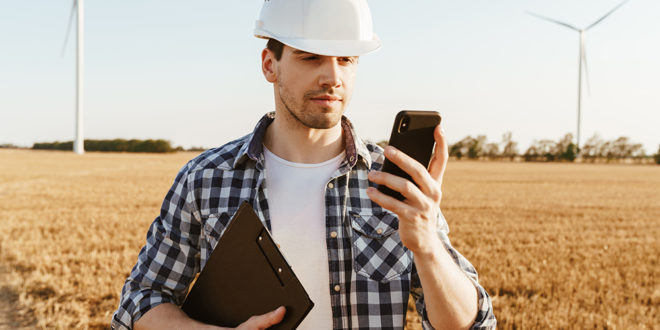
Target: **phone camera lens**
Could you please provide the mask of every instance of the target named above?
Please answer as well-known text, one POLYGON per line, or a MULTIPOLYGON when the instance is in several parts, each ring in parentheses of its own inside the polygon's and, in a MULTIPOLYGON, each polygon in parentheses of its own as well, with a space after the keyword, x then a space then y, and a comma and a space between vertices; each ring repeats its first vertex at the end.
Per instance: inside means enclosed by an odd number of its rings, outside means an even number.
POLYGON ((402 118, 398 128, 399 133, 403 133, 407 131, 409 126, 410 117, 406 116, 402 118))

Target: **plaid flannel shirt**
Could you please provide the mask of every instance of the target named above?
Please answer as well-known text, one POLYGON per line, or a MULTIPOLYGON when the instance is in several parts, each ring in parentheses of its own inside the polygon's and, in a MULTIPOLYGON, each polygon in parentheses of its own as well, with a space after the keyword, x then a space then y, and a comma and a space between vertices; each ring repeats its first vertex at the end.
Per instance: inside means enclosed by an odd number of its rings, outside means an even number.
MULTIPOLYGON (((261 119, 252 133, 218 148, 208 150, 189 162, 180 170, 164 200, 160 213, 148 230, 146 244, 139 253, 137 262, 123 287, 119 307, 112 319, 112 329, 130 329, 137 320, 149 310, 162 303, 181 305, 191 282, 204 266, 227 225, 243 201, 249 201, 268 229, 270 225, 267 200, 268 191, 265 185, 262 142, 267 126, 273 121, 274 113, 269 113, 261 119)), ((382 147, 358 139, 349 121, 344 117, 342 123, 346 148, 346 157, 327 184, 325 196, 326 205, 326 239, 328 254, 333 329, 402 329, 405 325, 408 297, 412 294, 425 329, 431 328, 425 308, 423 289, 413 261, 413 255, 400 241, 397 216, 371 201, 366 194, 366 189, 374 184, 367 179, 367 171, 380 169, 384 159, 382 147)), ((479 285, 476 271, 469 261, 452 247, 447 235, 449 230, 446 222, 440 213, 438 220, 438 234, 451 256, 474 284, 478 292, 478 314, 472 329, 493 329, 496 324, 491 301, 485 290, 479 285)))

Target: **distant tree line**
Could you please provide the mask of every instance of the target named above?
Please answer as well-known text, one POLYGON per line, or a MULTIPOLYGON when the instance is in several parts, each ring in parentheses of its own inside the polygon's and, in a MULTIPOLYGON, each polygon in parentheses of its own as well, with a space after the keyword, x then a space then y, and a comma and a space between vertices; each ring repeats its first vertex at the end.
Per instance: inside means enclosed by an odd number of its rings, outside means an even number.
MULTIPOLYGON (((581 151, 581 156, 586 160, 596 160, 603 159, 609 161, 613 160, 632 159, 643 159, 648 158, 643 149, 642 143, 634 143, 627 137, 620 137, 611 141, 604 141, 595 135, 588 140, 587 140, 581 151)), ((657 160, 658 154, 654 155, 657 160)))
MULTIPOLYGON (((513 141, 511 132, 507 132, 503 136, 500 143, 489 143, 484 135, 474 137, 468 136, 454 144, 449 146, 449 155, 460 159, 508 159, 513 160, 520 158, 525 161, 539 161, 543 162, 562 161, 573 162, 578 155, 578 148, 573 142, 573 135, 569 133, 557 141, 546 139, 534 141, 524 153, 520 154, 517 149, 517 142, 513 141)), ((613 161, 620 161, 628 159, 641 162, 651 158, 644 153, 642 144, 634 143, 627 137, 620 137, 611 141, 604 141, 598 135, 594 136, 587 140, 580 150, 580 154, 583 160, 588 162, 613 161)), ((660 147, 658 153, 653 156, 656 163, 660 164, 660 147)))
MULTIPOLYGON (((557 161, 574 161, 577 156, 577 148, 573 142, 573 135, 569 133, 557 141, 547 139, 535 140, 532 144, 524 153, 520 154, 518 150, 518 143, 513 141, 511 131, 502 135, 501 142, 488 142, 485 135, 480 135, 476 137, 469 136, 449 146, 449 155, 458 159, 517 160, 546 162, 557 161)), ((657 153, 651 156, 645 154, 641 144, 631 142, 628 137, 622 137, 609 141, 602 140, 598 135, 594 135, 585 142, 581 149, 581 154, 583 161, 592 162, 609 162, 627 160, 631 160, 639 162, 647 162, 651 159, 660 165, 660 146, 657 153)), ((172 147, 169 141, 160 139, 154 139, 143 140, 131 139, 93 140, 89 139, 84 141, 85 151, 122 152, 144 152, 163 153, 179 151, 185 151, 182 147, 172 147)), ((32 149, 51 150, 73 150, 73 141, 63 142, 34 143, 32 149)), ((0 144, 0 148, 20 148, 22 147, 11 144, 0 144)), ((204 147, 192 147, 186 151, 204 151, 204 147)), ((387 145, 387 141, 380 141, 379 145, 383 146, 387 145)))
MULTIPOLYGON (((144 140, 132 139, 128 140, 124 139, 98 140, 86 139, 84 142, 84 150, 89 151, 116 152, 137 152, 160 153, 166 153, 184 150, 180 147, 174 148, 169 141, 160 139, 155 140, 151 139, 144 140)), ((35 143, 31 149, 50 150, 73 150, 73 141, 66 141, 64 142, 57 142, 35 143)))
POLYGON ((538 141, 535 140, 523 155, 522 155, 525 161, 566 161, 573 162, 577 156, 577 147, 573 142, 573 135, 569 133, 558 141, 554 141, 546 139, 538 141))
POLYGON ((513 141, 511 132, 503 134, 501 142, 497 143, 495 142, 489 143, 485 135, 480 135, 476 137, 468 136, 454 144, 449 145, 449 155, 455 157, 460 160, 464 158, 471 159, 507 159, 514 160, 518 155, 517 142, 513 141))
POLYGON ((23 149, 26 147, 23 147, 9 143, 2 143, 4 144, 0 144, 0 149, 23 149))

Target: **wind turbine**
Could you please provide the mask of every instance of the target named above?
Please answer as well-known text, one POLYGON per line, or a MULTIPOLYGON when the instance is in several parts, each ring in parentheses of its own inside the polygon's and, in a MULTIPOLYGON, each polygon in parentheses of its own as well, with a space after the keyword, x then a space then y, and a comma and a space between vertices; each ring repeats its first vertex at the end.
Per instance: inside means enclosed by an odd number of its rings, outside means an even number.
POLYGON ((72 0, 72 4, 67 31, 62 51, 63 55, 67 43, 74 14, 76 14, 77 20, 77 24, 76 28, 77 32, 76 45, 77 45, 76 68, 76 106, 75 129, 75 139, 73 145, 73 151, 77 154, 84 154, 83 123, 83 83, 84 37, 84 19, 83 0, 72 0))
POLYGON ((579 158, 580 150, 581 115, 581 109, 582 97, 581 93, 582 81, 582 64, 584 63, 587 86, 589 87, 588 67, 587 67, 585 43, 585 36, 587 31, 601 22, 624 4, 630 0, 625 0, 615 7, 600 18, 585 28, 581 29, 567 23, 536 14, 528 11, 525 13, 536 17, 568 28, 575 31, 579 32, 580 37, 579 54, 578 85, 577 123, 577 155, 579 158))

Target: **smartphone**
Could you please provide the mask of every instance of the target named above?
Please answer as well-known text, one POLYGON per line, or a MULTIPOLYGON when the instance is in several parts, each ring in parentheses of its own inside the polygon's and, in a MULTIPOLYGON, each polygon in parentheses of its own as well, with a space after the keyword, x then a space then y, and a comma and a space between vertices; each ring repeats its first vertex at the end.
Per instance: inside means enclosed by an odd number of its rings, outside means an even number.
MULTIPOLYGON (((389 145, 396 147, 397 149, 411 157, 426 167, 429 165, 433 151, 435 142, 434 137, 434 131, 436 127, 441 121, 441 117, 439 113, 435 111, 413 111, 405 110, 399 112, 396 116, 389 141, 389 145)), ((416 184, 414 180, 409 175, 396 165, 387 159, 385 159, 382 171, 404 178, 416 184)), ((399 193, 383 185, 379 185, 377 190, 399 200, 403 200, 406 198, 399 193)))

